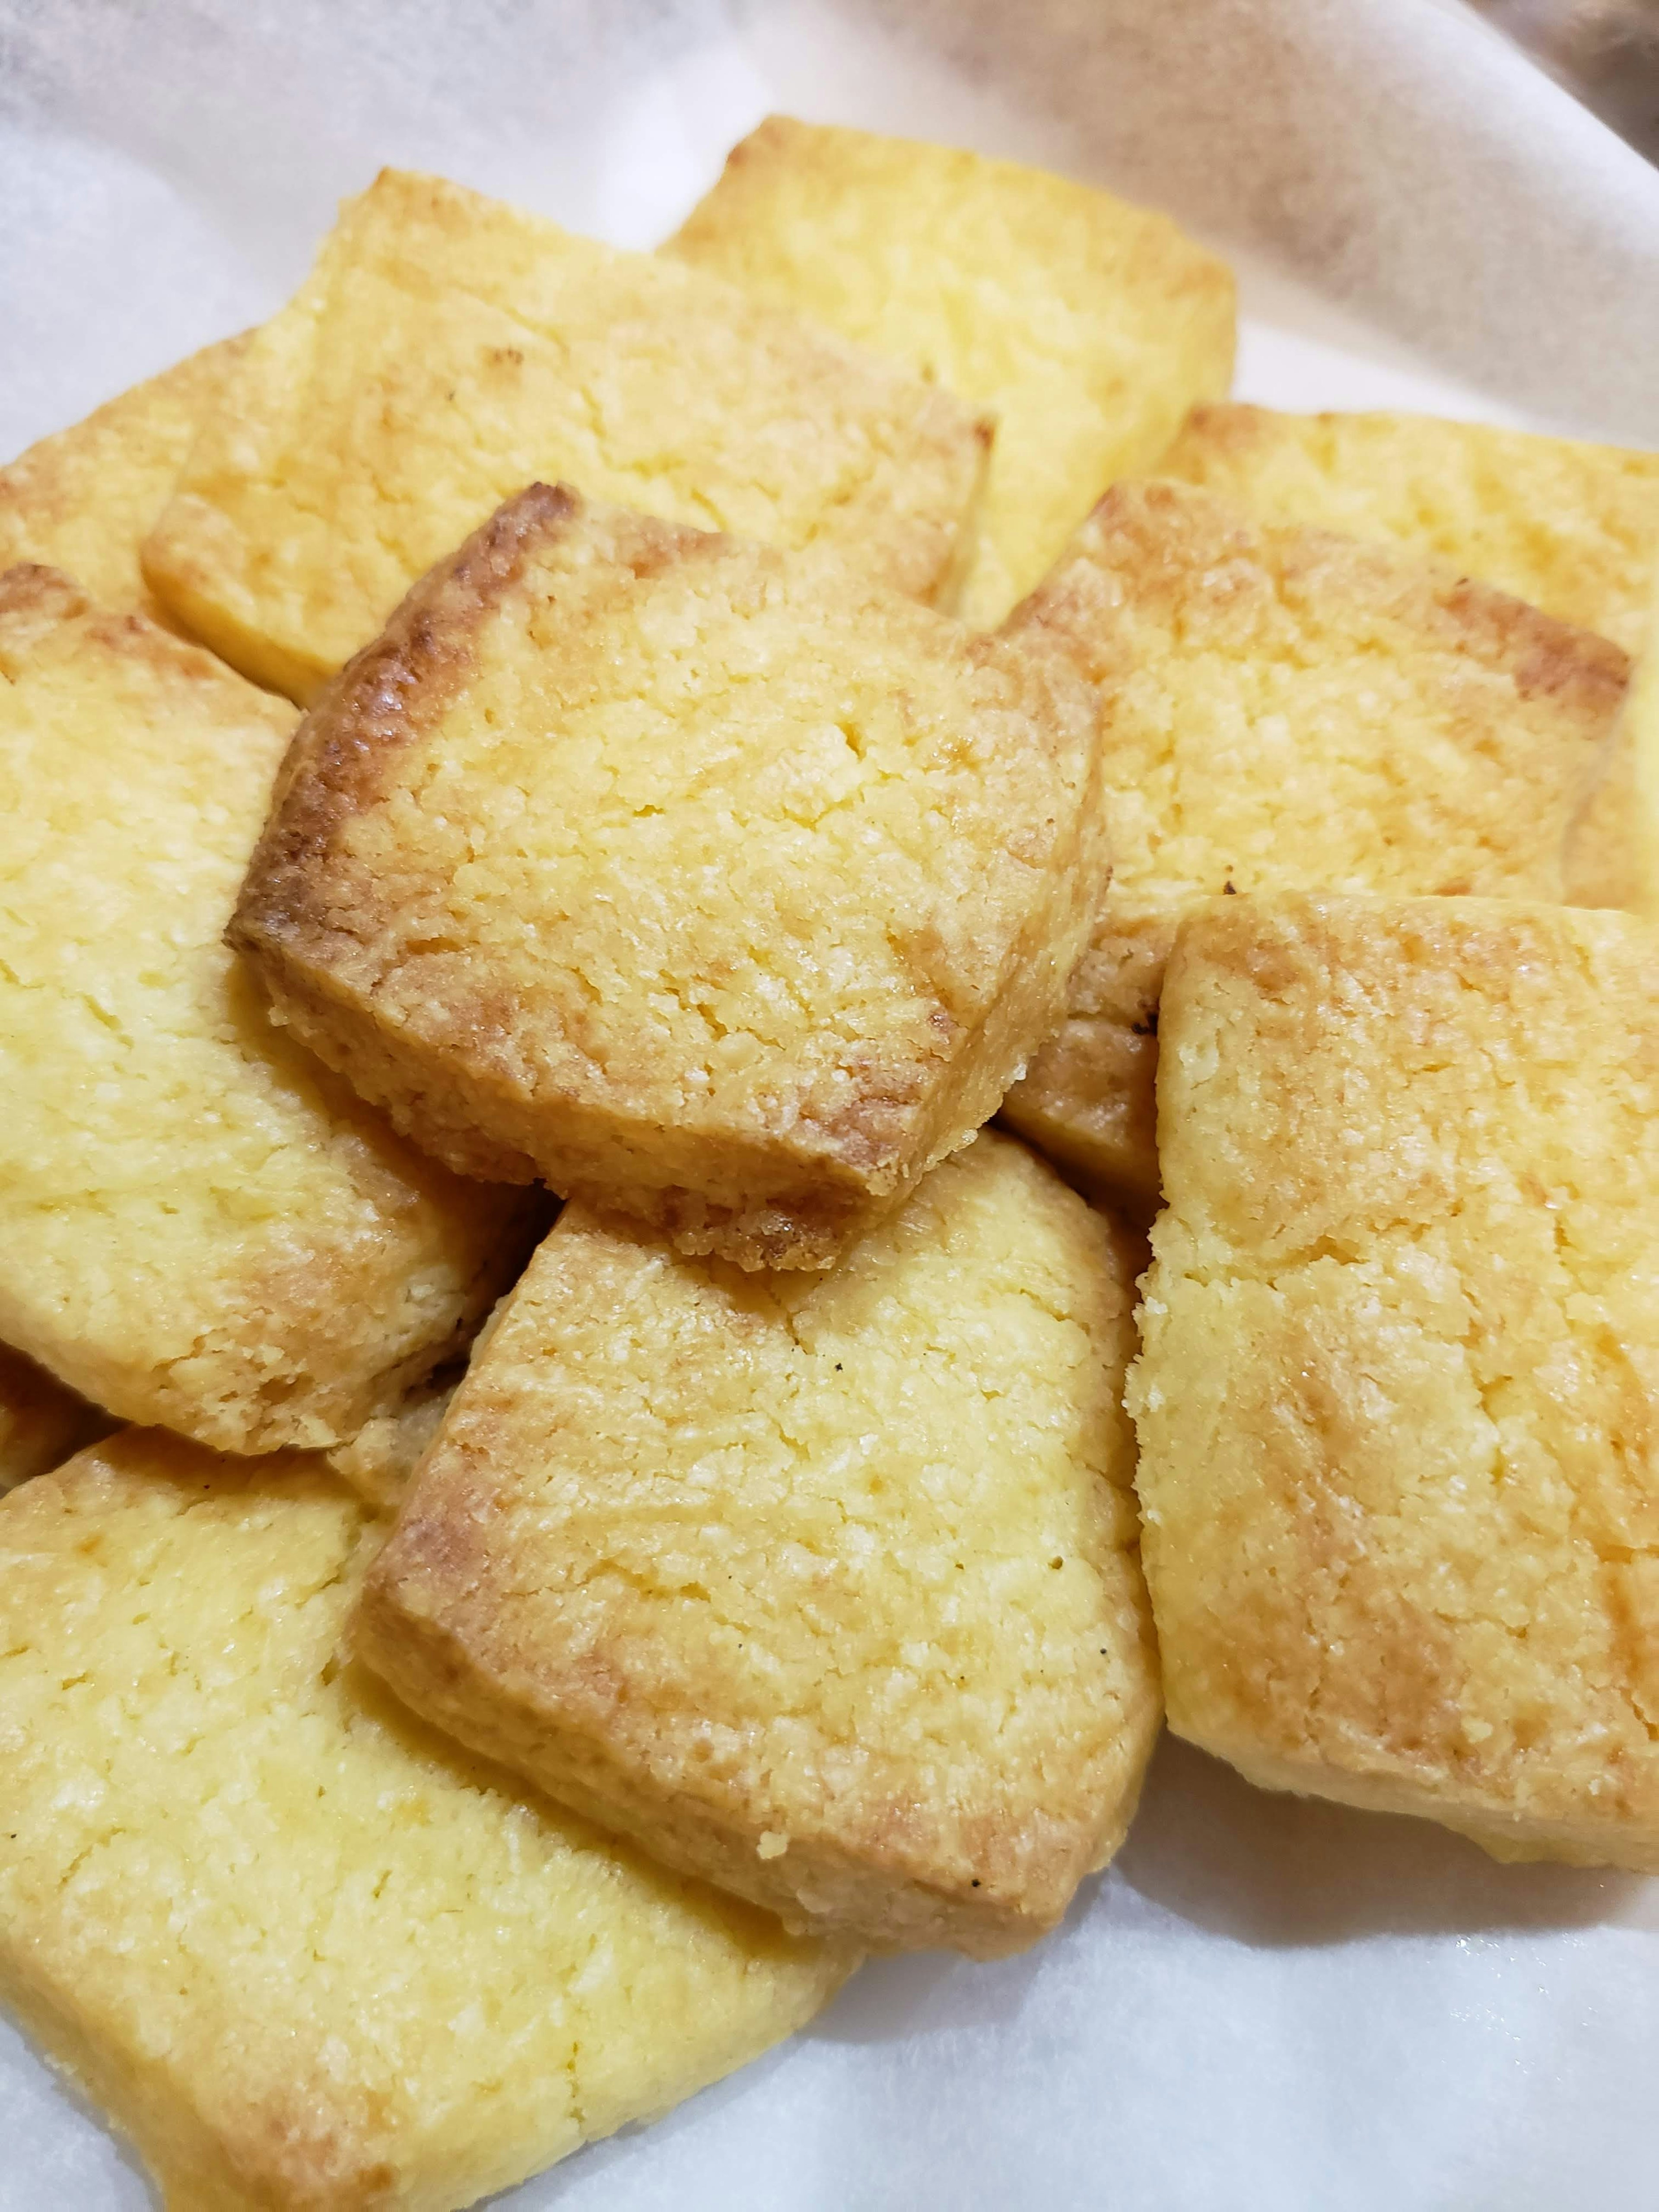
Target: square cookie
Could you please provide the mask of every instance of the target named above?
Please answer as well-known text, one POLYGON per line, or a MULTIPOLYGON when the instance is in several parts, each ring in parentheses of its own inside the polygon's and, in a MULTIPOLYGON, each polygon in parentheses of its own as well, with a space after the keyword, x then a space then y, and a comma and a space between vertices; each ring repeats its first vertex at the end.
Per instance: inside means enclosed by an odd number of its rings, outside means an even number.
POLYGON ((752 1274, 679 1255, 650 1232, 568 1206, 474 1360, 365 1587, 356 1647, 418 1711, 672 1864, 703 1875, 801 1927, 846 1930, 882 1947, 950 1945, 976 1957, 1020 1948, 1047 1930, 1125 1834, 1159 1721, 1157 1671, 1138 1560, 1131 1432, 1121 1403, 1141 1244, 1089 1208, 1024 1148, 988 1132, 934 1173, 828 1278, 752 1274))
POLYGON ((887 356, 994 415, 997 432, 959 611, 966 621, 990 628, 1039 580, 1109 483, 1156 465, 1194 402, 1224 396, 1232 377, 1236 289, 1231 270, 1165 216, 1047 172, 959 149, 772 116, 732 151, 720 179, 663 250, 887 356))
POLYGON ((715 1252, 748 1266, 823 1266, 994 1112, 1016 1069, 1054 1024, 1107 869, 1094 698, 1058 657, 974 635, 820 555, 792 555, 588 502, 568 489, 530 488, 424 582, 301 726, 232 929, 295 1030, 421 1143, 462 1172, 548 1184, 655 1224, 690 1252, 715 1252))
POLYGON ((1208 489, 1269 523, 1316 525, 1364 539, 1389 541, 1515 594, 1559 618, 1601 634, 1633 652, 1641 635, 1650 580, 1659 557, 1659 454, 1431 416, 1376 412, 1302 416, 1225 403, 1198 408, 1157 472, 1208 489))
POLYGON ((465 1184, 402 1141, 328 1072, 270 1025, 253 985, 221 940, 294 720, 293 711, 139 616, 105 614, 55 571, 23 566, 0 574, 0 1335, 100 1406, 238 1452, 342 1443, 471 1331, 514 1261, 521 1194, 465 1184))
POLYGON ((1176 921, 1194 902, 1217 894, 1301 889, 1592 900, 1608 875, 1641 861, 1625 821, 1582 812, 1609 755, 1629 665, 1619 647, 1485 586, 1456 579, 1405 553, 1305 527, 1264 526, 1205 492, 1174 483, 1121 485, 1103 501, 1065 562, 1011 620, 1010 635, 1045 640, 1071 656, 1102 702, 1104 786, 1116 864, 1060 1029, 1007 1099, 1005 1118, 1085 1181, 1150 1211, 1158 1191, 1152 1103, 1162 969, 1176 921))
POLYGON ((1474 901, 1304 899, 1214 901, 1182 925, 1164 989, 1159 1099, 1166 1194, 1141 1316, 1146 1347, 1132 1379, 1146 1557, 1172 1727, 1260 1784, 1443 1820, 1504 1857, 1544 1856, 1659 1870, 1659 934, 1623 915, 1474 901))
POLYGON ((800 2027, 847 1972, 849 1954, 787 1937, 774 1919, 644 1863, 421 1726, 341 1653, 341 1628, 375 1537, 362 1509, 309 1458, 289 1454, 250 1468, 158 1432, 128 1431, 0 1502, 0 1993, 53 2059, 131 2138, 175 2212, 453 2212, 631 2121, 651 2118, 800 2027))
POLYGON ((171 629, 176 621, 146 586, 140 567, 140 548, 169 498, 204 416, 218 400, 246 343, 244 337, 212 345, 109 401, 80 422, 41 440, 0 471, 0 571, 22 562, 49 565, 71 574, 97 603, 112 612, 138 611, 171 629))
POLYGON ((623 253, 441 179, 390 171, 343 210, 305 286, 252 338, 221 406, 209 419, 144 553, 150 587, 191 629, 244 673, 302 701, 381 628, 410 585, 533 478, 567 478, 592 495, 688 523, 798 546, 821 540, 848 548, 862 572, 925 599, 949 586, 961 524, 979 488, 990 433, 960 402, 701 272, 647 255, 623 253))

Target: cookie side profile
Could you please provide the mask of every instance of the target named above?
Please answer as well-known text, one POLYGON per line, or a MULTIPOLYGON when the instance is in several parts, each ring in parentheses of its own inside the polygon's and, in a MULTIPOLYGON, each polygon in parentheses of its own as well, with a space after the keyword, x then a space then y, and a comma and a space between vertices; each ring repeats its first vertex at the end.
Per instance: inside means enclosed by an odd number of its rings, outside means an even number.
POLYGON ((1159 1721, 1157 1673, 1137 1560, 1132 1437, 1121 1401, 1141 1248, 1012 1141, 989 1133, 940 1167, 829 1277, 757 1276, 679 1255, 651 1232, 568 1207, 472 1364, 367 1584, 355 1632, 358 1651, 419 1711, 661 1857, 811 1927, 892 1948, 947 1944, 979 1957, 1023 1948, 1057 1922, 1083 1875, 1104 1863, 1126 1832, 1159 1721))
POLYGON ((308 1457, 287 1454, 250 1468, 158 1432, 127 1431, 0 1503, 0 1992, 46 2051, 137 2144, 170 2212, 453 2212, 631 2121, 652 2118, 803 2025, 845 1975, 850 1954, 788 1938, 773 1919, 651 1866, 422 1727, 341 1651, 343 1624, 375 1535, 362 1508, 308 1457))
POLYGON ((97 1404, 238 1452, 342 1443, 468 1334, 507 1275, 522 1197, 461 1183, 408 1146, 267 1020, 252 981, 220 941, 295 715, 211 659, 138 617, 103 614, 65 577, 25 566, 0 575, 0 1078, 7 1105, 0 1121, 0 1335, 97 1404))
POLYGON ((1629 916, 1486 902, 1305 899, 1214 901, 1182 924, 1163 993, 1159 1113, 1166 1194, 1142 1311, 1145 1348, 1131 1379, 1147 1564, 1172 1727, 1260 1784, 1443 1820, 1503 1857, 1543 1856, 1659 1870, 1659 1488, 1653 1408, 1659 1401, 1659 936, 1629 916))
POLYGON ((57 1466, 109 1429, 108 1417, 62 1385, 33 1362, 0 1344, 0 1494, 57 1466))
POLYGON ((1474 423, 1381 412, 1302 416, 1228 403, 1198 407, 1157 472, 1209 489, 1271 524, 1319 526, 1364 539, 1389 541, 1525 599, 1559 619, 1599 633, 1633 653, 1642 635, 1650 579, 1659 557, 1659 454, 1474 423))
POLYGON ((1036 584, 1109 482, 1154 466, 1194 402, 1224 396, 1232 377, 1236 289, 1231 270, 1163 216, 1044 171, 957 149, 774 115, 732 149, 721 179, 662 250, 807 316, 993 413, 997 428, 986 489, 976 516, 975 555, 958 608, 964 620, 989 629, 1036 584))
POLYGON ((170 496, 204 415, 218 401, 246 343, 240 336, 210 346, 106 403, 77 424, 39 441, 0 472, 0 571, 20 563, 44 564, 72 574, 97 604, 113 612, 139 612, 170 629, 177 622, 145 584, 140 565, 140 549, 170 496))
POLYGON ((588 502, 567 488, 530 487, 413 592, 387 630, 321 698, 298 732, 231 928, 295 1031, 422 1144, 462 1173, 528 1179, 649 1221, 691 1252, 715 1252, 746 1266, 822 1267, 992 1114, 1018 1066, 1054 1024, 1108 861, 1099 796, 1097 711, 1085 686, 1058 656, 984 638, 851 574, 836 556, 792 555, 588 502))
POLYGON ((842 544, 864 573, 926 600, 945 584, 981 477, 990 432, 960 403, 697 270, 571 235, 552 223, 435 179, 390 171, 343 210, 301 292, 252 337, 222 406, 210 417, 144 552, 145 574, 159 598, 234 666, 303 702, 382 626, 410 586, 531 480, 567 478, 592 495, 688 523, 792 545, 842 544))
POLYGON ((1194 901, 1218 894, 1310 890, 1592 900, 1630 848, 1629 822, 1581 823, 1580 808, 1610 757, 1629 665, 1620 648, 1486 586, 1455 579, 1406 554, 1310 528, 1263 526, 1206 493, 1174 483, 1120 485, 1102 501, 1066 561, 1010 620, 1010 635, 1042 638, 1072 658, 1102 704, 1104 789, 1116 865, 1073 985, 1066 1023, 1005 1103, 1003 1117, 1090 1183, 1150 1210, 1158 1191, 1152 1109, 1159 976, 1178 919, 1194 901))

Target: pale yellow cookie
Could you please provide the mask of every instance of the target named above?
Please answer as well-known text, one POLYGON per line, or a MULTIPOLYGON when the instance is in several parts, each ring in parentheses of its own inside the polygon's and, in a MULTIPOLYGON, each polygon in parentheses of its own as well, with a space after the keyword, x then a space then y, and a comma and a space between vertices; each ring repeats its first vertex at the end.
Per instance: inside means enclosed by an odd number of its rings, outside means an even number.
POLYGON ((1476 901, 1297 899, 1214 901, 1182 924, 1163 992, 1158 1116, 1166 1195, 1141 1314, 1146 1347, 1132 1379, 1146 1555, 1172 1728, 1263 1784, 1442 1820, 1502 1856, 1659 1868, 1659 933, 1621 915, 1476 901))
POLYGON ((342 1443, 467 1336, 511 1269, 520 1194, 464 1183, 401 1141, 337 1079, 270 1024, 253 984, 221 940, 292 725, 294 711, 139 616, 104 614, 55 571, 24 566, 0 574, 0 1335, 99 1405, 240 1452, 342 1443))
POLYGON ((663 250, 836 330, 993 413, 997 435, 959 611, 988 628, 1037 582, 1109 483, 1155 465, 1194 402, 1223 396, 1231 380, 1236 293, 1231 271, 1163 216, 1044 171, 940 146, 772 116, 732 150, 721 179, 663 250))
POLYGON ((138 611, 171 628, 175 622, 143 581, 139 548, 169 498, 204 415, 218 399, 246 342, 238 337, 206 348, 161 374, 118 395, 80 422, 41 440, 0 472, 0 570, 20 562, 39 562, 70 573, 98 603, 113 611, 138 611))
POLYGON ((1141 1249, 1012 1141, 989 1133, 940 1168, 829 1277, 757 1276, 678 1255, 651 1233, 568 1207, 473 1362, 368 1583, 356 1631, 358 1649, 417 1710, 665 1859, 778 1911, 792 1925, 848 1931, 884 1947, 947 1944, 981 1957, 1022 1947, 1045 1931, 1124 1836, 1159 1720, 1157 1677, 1136 1553, 1132 1439, 1120 1402, 1141 1249))
POLYGON ((663 1227, 689 1252, 716 1252, 747 1266, 823 1267, 993 1114, 1015 1071, 1054 1024, 1108 866, 1093 698, 1057 657, 984 637, 856 575, 833 555, 781 553, 533 486, 424 583, 302 724, 232 927, 295 1030, 420 1142, 463 1172, 546 1182, 663 1227))
POLYGON ((409 586, 513 495, 538 477, 673 520, 797 546, 822 541, 847 547, 862 573, 926 599, 939 591, 957 556, 959 527, 979 486, 989 433, 963 404, 708 276, 651 256, 623 253, 440 179, 389 171, 344 210, 299 295, 251 339, 235 377, 207 422, 144 554, 149 586, 191 629, 243 672, 303 701, 382 626, 409 586))
POLYGON ((1364 538, 1389 541, 1524 599, 1559 618, 1600 633, 1633 652, 1642 634, 1649 580, 1659 553, 1659 454, 1429 416, 1377 412, 1297 416, 1243 404, 1199 407, 1158 472, 1209 489, 1270 523, 1316 525, 1364 538))
POLYGON ((1009 1097, 1004 1116, 1085 1181, 1151 1210, 1158 1188, 1152 1105, 1161 969, 1176 921, 1194 901, 1216 894, 1309 888, 1595 901, 1609 872, 1636 857, 1625 821, 1579 812, 1608 755, 1629 665, 1619 647, 1484 586, 1458 580, 1405 553, 1308 528, 1261 525, 1204 491, 1164 483, 1118 486, 1101 504, 1063 562, 1011 620, 1008 635, 1061 649, 1088 678, 1103 709, 1103 779, 1116 864, 1060 1029, 1009 1097))
POLYGON ((377 1534, 362 1507, 304 1455, 232 1462, 159 1432, 127 1431, 0 1503, 0 1992, 55 2062, 133 2139, 171 2212, 453 2212, 629 2122, 650 2118, 802 2026, 848 1971, 849 1953, 790 1938, 771 1917, 659 1869, 514 1785, 409 1717, 342 1650, 343 1620, 377 1534))

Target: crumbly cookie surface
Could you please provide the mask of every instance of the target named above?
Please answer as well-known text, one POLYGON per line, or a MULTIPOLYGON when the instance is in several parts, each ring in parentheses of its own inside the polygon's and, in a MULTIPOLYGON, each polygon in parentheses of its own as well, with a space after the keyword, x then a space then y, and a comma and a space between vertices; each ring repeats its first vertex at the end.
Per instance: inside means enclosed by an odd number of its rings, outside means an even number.
POLYGON ((1012 1141, 989 1133, 939 1169, 829 1277, 757 1276, 679 1255, 651 1234, 568 1207, 475 1360, 368 1582, 357 1648, 420 1711, 661 1856, 809 1926, 848 1929, 879 1945, 952 1945, 977 1956, 1018 1948, 1054 1924, 1080 1879, 1121 1840, 1158 1724, 1157 1677, 1136 1553, 1132 1438, 1121 1401, 1140 1247, 1012 1141))
POLYGON ((204 414, 218 401, 246 345, 246 337, 234 337, 210 346, 115 398, 70 428, 42 439, 0 471, 0 570, 25 562, 52 567, 71 574, 98 604, 112 612, 139 612, 169 628, 175 621, 143 581, 139 550, 173 491, 204 414))
POLYGON ((714 1251, 749 1266, 822 1266, 992 1114, 1017 1068, 1055 1023, 1108 862, 1099 799, 1096 707, 1084 683, 1055 655, 985 638, 848 573, 836 556, 784 554, 532 486, 422 585, 301 725, 233 927, 298 1033, 423 1144, 463 1172, 529 1178, 653 1222, 690 1251, 714 1251))
POLYGON ((847 1972, 851 1955, 787 1937, 769 1917, 665 1873, 513 1785, 411 1718, 342 1651, 343 1620, 375 1537, 361 1507, 309 1457, 288 1454, 250 1468, 158 1432, 128 1431, 0 1503, 0 1990, 55 2059, 132 2136, 173 2212, 358 2211, 452 2212, 632 2120, 652 2117, 803 2024, 847 1972))
POLYGON ((1152 1205, 1158 1188, 1152 1102, 1159 971, 1179 916, 1197 899, 1227 893, 1304 889, 1592 900, 1627 846, 1628 821, 1582 811, 1610 755, 1629 665, 1619 647, 1485 586, 1450 578, 1398 551, 1310 528, 1261 525, 1209 494, 1179 484, 1121 485, 1102 502, 1065 562, 1011 621, 1011 635, 1042 636, 1073 657, 1103 703, 1103 774, 1116 864, 1060 1031, 1006 1102, 1005 1117, 1089 1178, 1152 1205))
POLYGON ((341 1442, 385 1407, 484 1311, 501 1279, 520 1196, 462 1184, 404 1143, 268 1021, 253 983, 220 941, 294 718, 292 710, 138 616, 106 615, 54 571, 25 566, 0 575, 0 1060, 6 1105, 0 1121, 0 1334, 99 1405, 239 1451, 341 1442))
POLYGON ((381 627, 411 583, 531 480, 567 478, 593 495, 689 523, 797 546, 821 540, 844 544, 862 571, 925 599, 939 589, 956 556, 958 529, 978 489, 989 433, 962 404, 706 275, 652 256, 622 253, 441 179, 389 171, 344 210, 296 297, 252 337, 222 404, 208 422, 144 554, 150 588, 232 665, 302 702, 381 627))
POLYGON ((1115 477, 1152 468, 1195 402, 1224 395, 1231 379, 1236 293, 1231 271, 1163 216, 1046 172, 949 148, 773 116, 732 150, 721 179, 664 250, 817 320, 993 413, 997 432, 960 607, 964 620, 989 628, 1041 580, 1096 498, 1115 477))
POLYGON ((1273 524, 1309 524, 1399 545, 1486 582, 1634 651, 1641 637, 1650 579, 1659 559, 1659 454, 1436 417, 1373 412, 1299 416, 1238 404, 1200 406, 1158 465, 1158 473, 1206 488, 1273 524))
POLYGON ((1164 989, 1160 1104, 1167 1208, 1156 1228, 1130 1400, 1139 1427, 1146 1553, 1173 1728, 1263 1784, 1442 1820, 1498 1853, 1659 1869, 1659 1478, 1653 1442, 1659 1393, 1659 937, 1627 916, 1475 901, 1216 901, 1183 924, 1164 989))

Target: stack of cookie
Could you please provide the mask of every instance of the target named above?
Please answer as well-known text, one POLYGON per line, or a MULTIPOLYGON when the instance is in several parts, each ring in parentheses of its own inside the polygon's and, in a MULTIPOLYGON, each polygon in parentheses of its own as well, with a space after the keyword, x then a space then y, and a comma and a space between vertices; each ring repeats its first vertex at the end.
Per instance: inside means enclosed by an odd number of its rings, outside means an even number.
POLYGON ((29 453, 0 477, 0 1030, 9 1109, 0 1135, 0 1990, 139 2147, 173 2205, 459 2207, 690 2093, 800 2026, 872 1947, 1002 1954, 1049 1931, 1129 1826, 1168 1690, 1173 1723, 1265 1783, 1433 1813, 1498 1846, 1644 1863, 1658 1836, 1647 1410, 1659 1383, 1659 1158, 1648 1146, 1659 946, 1607 907, 1659 902, 1648 747, 1623 697, 1659 523, 1659 459, 1440 424, 1300 422, 1231 407, 1232 280, 1164 218, 1012 164, 775 118, 658 256, 620 254, 436 179, 388 173, 350 206, 287 308, 29 453), (1139 1357, 1135 1287, 1159 1203, 1139 1357))

